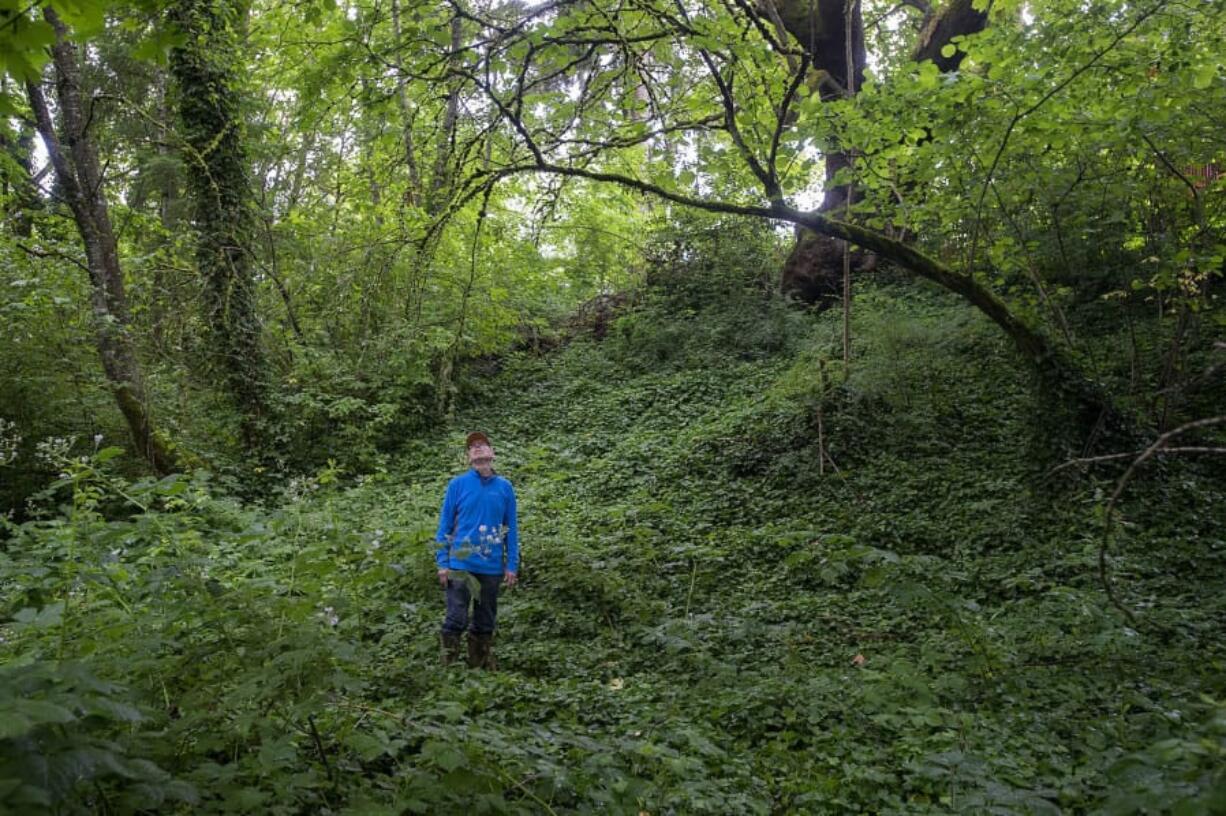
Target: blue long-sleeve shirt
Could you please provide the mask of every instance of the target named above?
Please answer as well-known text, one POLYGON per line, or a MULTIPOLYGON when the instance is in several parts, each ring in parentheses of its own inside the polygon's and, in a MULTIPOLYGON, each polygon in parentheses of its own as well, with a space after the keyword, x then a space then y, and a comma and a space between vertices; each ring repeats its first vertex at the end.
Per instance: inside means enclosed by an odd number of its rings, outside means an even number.
POLYGON ((517 572, 519 560, 516 497, 509 480, 495 474, 485 479, 473 468, 449 481, 442 506, 436 540, 440 546, 436 554, 436 561, 440 569, 464 570, 479 574, 503 574, 503 554, 505 549, 507 571, 517 572))

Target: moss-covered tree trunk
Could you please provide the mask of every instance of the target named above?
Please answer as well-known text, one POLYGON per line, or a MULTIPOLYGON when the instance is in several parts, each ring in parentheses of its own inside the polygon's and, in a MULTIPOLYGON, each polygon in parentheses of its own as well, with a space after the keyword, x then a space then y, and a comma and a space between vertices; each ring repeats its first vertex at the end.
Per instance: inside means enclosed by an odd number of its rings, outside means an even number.
POLYGON ((245 21, 248 6, 240 0, 181 0, 173 6, 173 18, 186 39, 172 52, 171 71, 177 85, 179 118, 183 131, 188 184, 198 236, 197 263, 204 285, 206 320, 210 333, 212 356, 228 391, 242 415, 243 441, 251 448, 262 448, 266 367, 257 305, 251 251, 255 244, 254 202, 245 147, 238 78, 242 63, 239 32, 245 21))
POLYGON ((129 314, 117 243, 110 220, 100 161, 88 133, 89 122, 83 104, 77 50, 67 39, 67 30, 53 10, 46 7, 43 15, 55 30, 56 41, 52 47, 60 125, 58 133, 41 87, 33 82, 27 84, 27 95, 57 179, 57 186, 68 203, 82 239, 91 286, 91 303, 95 340, 109 385, 138 449, 157 473, 168 473, 177 467, 172 453, 154 431, 147 405, 141 368, 131 340, 129 314))

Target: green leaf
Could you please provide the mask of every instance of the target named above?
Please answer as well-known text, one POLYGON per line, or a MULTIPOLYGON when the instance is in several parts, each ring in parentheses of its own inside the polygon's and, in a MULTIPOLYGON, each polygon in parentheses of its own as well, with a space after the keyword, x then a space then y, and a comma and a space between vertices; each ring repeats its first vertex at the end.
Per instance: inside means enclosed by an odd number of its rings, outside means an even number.
MULTIPOLYGON (((6 118, 18 115, 20 111, 19 107, 15 104, 15 97, 6 90, 0 91, 0 118, 6 118)), ((2 73, 4 68, 2 59, 0 62, 0 73, 2 73)), ((5 124, 7 131, 7 121, 5 124)))
POLYGON ((1218 65, 1213 63, 1199 65, 1194 71, 1192 84, 1195 89, 1202 90, 1208 88, 1217 76, 1218 65))
POLYGON ((939 86, 940 78, 940 72, 936 65, 930 61, 926 61, 920 66, 917 78, 917 82, 920 88, 927 90, 935 89, 939 86))
POLYGON ((88 714, 122 722, 141 722, 144 718, 140 711, 130 704, 105 698, 96 698, 86 700, 84 707, 88 714))
POLYGON ((41 20, 36 20, 22 26, 20 36, 22 45, 32 50, 40 49, 53 45, 56 41, 55 31, 51 24, 41 20))
POLYGON ((13 615, 14 620, 29 627, 36 628, 44 628, 60 624, 62 620, 63 602, 57 602, 37 610, 30 607, 23 608, 13 615))
POLYGON ((35 724, 50 723, 64 723, 71 722, 77 719, 75 714, 67 708, 45 700, 19 700, 14 703, 14 710, 28 718, 35 724))
POLYGON ((422 748, 422 755, 445 772, 450 772, 465 764, 466 759, 463 753, 450 744, 437 740, 428 740, 422 748))
POLYGON ((345 738, 345 743, 356 752, 362 761, 370 761, 383 754, 388 748, 387 742, 358 730, 345 738))
POLYGON ((72 39, 78 41, 91 38, 102 32, 105 27, 105 9, 107 4, 102 0, 72 0, 68 3, 64 0, 57 0, 52 5, 66 24, 73 29, 72 39))
POLYGON ((0 740, 11 739, 27 733, 34 725, 31 719, 14 711, 12 707, 7 709, 0 709, 0 740))
POLYGON ((137 60, 151 62, 160 65, 168 65, 170 52, 176 47, 184 43, 186 39, 182 32, 170 30, 161 30, 140 41, 132 51, 132 57, 137 60))

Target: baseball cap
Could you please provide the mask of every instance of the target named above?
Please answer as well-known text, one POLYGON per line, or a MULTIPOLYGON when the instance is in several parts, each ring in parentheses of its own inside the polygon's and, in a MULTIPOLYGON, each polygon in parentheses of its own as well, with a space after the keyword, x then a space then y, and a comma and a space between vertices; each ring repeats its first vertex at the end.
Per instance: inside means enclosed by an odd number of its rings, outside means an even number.
POLYGON ((492 447, 492 445, 487 435, 481 432, 477 431, 468 434, 465 446, 466 450, 477 444, 483 444, 492 447))

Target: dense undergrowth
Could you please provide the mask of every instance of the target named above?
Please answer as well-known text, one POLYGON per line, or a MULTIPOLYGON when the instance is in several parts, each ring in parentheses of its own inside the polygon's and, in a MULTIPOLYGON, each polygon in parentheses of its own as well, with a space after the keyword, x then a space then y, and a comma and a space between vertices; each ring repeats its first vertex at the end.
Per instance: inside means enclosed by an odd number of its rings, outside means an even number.
POLYGON ((336 465, 288 483, 262 508, 230 499, 204 473, 135 482, 110 475, 116 451, 60 459, 62 478, 41 500, 60 511, 11 529, 0 555, 0 803, 11 812, 480 813, 1162 813, 1226 812, 1226 503, 1213 472, 1179 460, 1148 473, 1127 493, 1110 561, 1120 596, 1142 623, 1135 631, 1106 601, 1095 572, 1104 503, 1114 472, 1054 480, 1033 458, 1042 407, 1002 338, 978 316, 946 299, 884 285, 856 299, 857 359, 847 381, 833 359, 838 317, 803 315, 767 299, 658 298, 617 321, 603 342, 581 337, 548 354, 521 353, 468 370, 455 422, 410 441, 387 467, 357 476, 336 465), (522 585, 503 596, 496 675, 438 668, 439 598, 430 544, 445 480, 462 466, 460 439, 474 427, 489 431, 521 499, 522 585))

